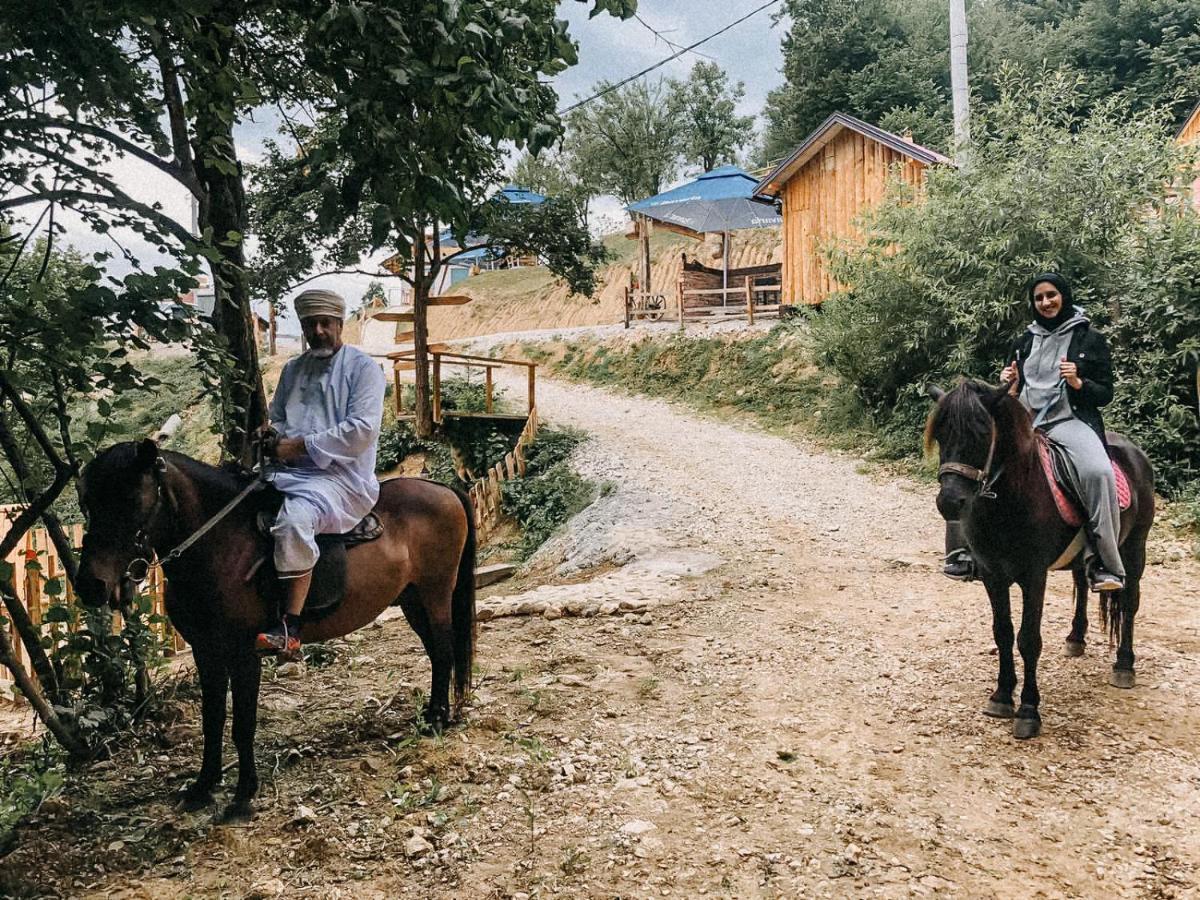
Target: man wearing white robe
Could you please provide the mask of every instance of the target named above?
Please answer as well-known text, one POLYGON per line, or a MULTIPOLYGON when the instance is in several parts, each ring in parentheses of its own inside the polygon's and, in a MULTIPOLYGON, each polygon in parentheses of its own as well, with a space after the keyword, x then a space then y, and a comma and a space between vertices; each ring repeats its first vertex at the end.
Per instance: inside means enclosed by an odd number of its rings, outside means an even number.
POLYGON ((269 410, 270 424, 279 437, 267 477, 285 497, 273 528, 275 569, 288 588, 283 619, 256 637, 259 651, 293 656, 299 652, 299 623, 318 553, 315 535, 350 531, 374 506, 380 493, 375 468, 386 380, 378 364, 358 348, 342 344, 341 335, 346 303, 340 295, 326 290, 307 290, 297 297, 294 304, 309 350, 285 364, 269 410))

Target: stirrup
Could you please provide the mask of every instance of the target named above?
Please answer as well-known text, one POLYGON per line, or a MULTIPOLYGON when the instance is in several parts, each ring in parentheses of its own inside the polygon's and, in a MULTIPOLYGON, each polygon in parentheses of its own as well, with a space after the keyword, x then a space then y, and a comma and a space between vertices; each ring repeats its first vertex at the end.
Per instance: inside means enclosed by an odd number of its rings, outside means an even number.
POLYGON ((257 634, 255 641, 255 650, 262 656, 276 655, 283 661, 293 661, 301 658, 301 643, 298 637, 288 629, 286 620, 281 620, 276 627, 271 627, 257 634))

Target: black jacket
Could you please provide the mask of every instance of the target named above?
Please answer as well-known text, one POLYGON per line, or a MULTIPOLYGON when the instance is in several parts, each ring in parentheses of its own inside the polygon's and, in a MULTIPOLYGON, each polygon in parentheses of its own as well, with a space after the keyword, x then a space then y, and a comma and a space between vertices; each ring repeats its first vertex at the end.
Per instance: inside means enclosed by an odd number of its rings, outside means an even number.
MULTIPOLYGON (((1105 337, 1088 323, 1074 327, 1066 358, 1077 365, 1079 375, 1083 385, 1077 390, 1067 385, 1066 391, 1074 416, 1094 430, 1106 445, 1105 430, 1100 409, 1111 401, 1114 393, 1114 378, 1110 353, 1105 337)), ((1016 360, 1019 372, 1018 391, 1024 386, 1024 364, 1032 349, 1034 335, 1026 330, 1014 346, 1010 358, 1016 360)))

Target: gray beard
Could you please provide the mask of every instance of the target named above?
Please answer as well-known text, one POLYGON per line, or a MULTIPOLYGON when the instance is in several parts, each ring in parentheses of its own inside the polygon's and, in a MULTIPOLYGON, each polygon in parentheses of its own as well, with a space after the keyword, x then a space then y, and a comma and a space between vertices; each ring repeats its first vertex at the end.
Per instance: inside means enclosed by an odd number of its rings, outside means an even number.
POLYGON ((312 357, 320 359, 326 359, 331 357, 334 353, 334 349, 330 347, 323 348, 310 348, 309 352, 312 357))

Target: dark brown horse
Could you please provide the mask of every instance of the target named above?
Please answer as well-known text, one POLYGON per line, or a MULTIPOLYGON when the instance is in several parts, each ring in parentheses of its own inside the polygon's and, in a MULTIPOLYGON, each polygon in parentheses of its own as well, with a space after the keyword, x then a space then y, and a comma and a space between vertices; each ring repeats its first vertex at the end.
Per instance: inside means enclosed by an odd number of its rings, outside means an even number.
MULTIPOLYGON (((383 482, 375 511, 385 527, 381 538, 348 548, 344 599, 327 617, 304 623, 303 641, 319 641, 341 636, 370 623, 388 606, 398 603, 422 642, 432 663, 432 684, 425 716, 437 728, 451 720, 449 689, 453 672, 456 711, 469 690, 474 648, 475 610, 474 583, 475 536, 473 511, 464 495, 436 483, 403 477, 383 482)), ((248 818, 258 785, 253 751, 261 665, 254 648, 253 635, 278 614, 273 601, 262 596, 253 573, 270 550, 256 530, 255 518, 263 492, 252 493, 179 558, 165 563, 167 612, 175 628, 191 646, 201 686, 204 750, 200 773, 184 794, 185 807, 198 808, 209 803, 223 772, 221 758, 227 687, 233 691, 233 738, 239 756, 239 779, 226 818, 248 818)), ((88 521, 76 588, 83 603, 94 606, 126 600, 137 590, 131 579, 131 562, 156 554, 161 560, 199 529, 250 482, 249 474, 210 467, 178 453, 162 452, 152 440, 114 445, 94 459, 84 471, 82 498, 88 521)))
MULTIPOLYGON (((928 393, 938 402, 928 420, 925 437, 927 451, 936 443, 940 457, 938 509, 948 521, 960 521, 992 606, 994 639, 999 653, 998 686, 986 705, 986 715, 1014 718, 1013 693, 1017 683, 1013 655, 1013 628, 1009 593, 1012 583, 1020 586, 1023 599, 1021 625, 1016 641, 1025 666, 1020 705, 1015 711, 1014 736, 1024 739, 1040 733, 1037 668, 1041 647, 1041 619, 1048 570, 1056 564, 1073 570, 1075 585, 1075 614, 1066 652, 1081 655, 1086 641, 1088 584, 1080 554, 1067 555, 1080 530, 1062 521, 1042 469, 1037 441, 1028 412, 1005 386, 998 388, 967 381, 948 393, 931 386, 928 393)), ((1154 516, 1154 474, 1146 454, 1122 436, 1111 432, 1106 436, 1112 453, 1130 479, 1131 507, 1121 512, 1119 541, 1126 577, 1124 590, 1101 595, 1101 612, 1118 647, 1110 683, 1121 688, 1134 687, 1133 627, 1140 600, 1140 581, 1145 565, 1145 544, 1154 516)))

